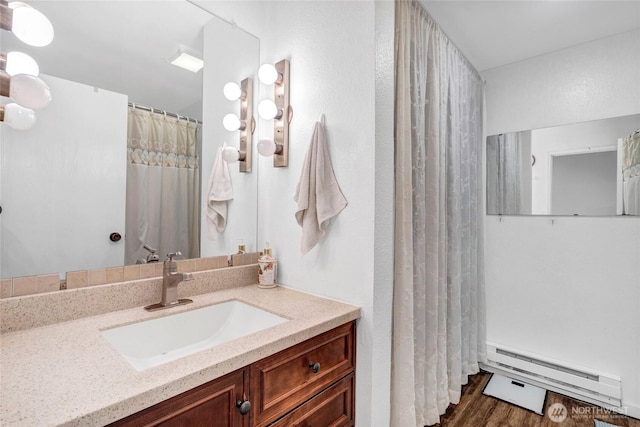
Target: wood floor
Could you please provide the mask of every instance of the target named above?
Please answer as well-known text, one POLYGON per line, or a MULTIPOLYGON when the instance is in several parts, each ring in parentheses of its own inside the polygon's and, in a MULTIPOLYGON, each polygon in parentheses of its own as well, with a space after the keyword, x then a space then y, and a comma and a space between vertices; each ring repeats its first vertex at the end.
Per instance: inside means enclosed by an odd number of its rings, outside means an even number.
POLYGON ((545 411, 554 403, 561 403, 567 408, 568 414, 567 418, 559 423, 552 421, 547 415, 541 416, 516 406, 482 394, 483 389, 491 374, 481 373, 470 377, 469 382, 463 389, 463 393, 459 405, 451 405, 447 411, 441 418, 441 423, 434 426, 439 427, 579 427, 594 427, 594 418, 619 427, 640 427, 640 420, 635 419, 616 414, 597 413, 597 407, 548 391, 545 407, 545 411))

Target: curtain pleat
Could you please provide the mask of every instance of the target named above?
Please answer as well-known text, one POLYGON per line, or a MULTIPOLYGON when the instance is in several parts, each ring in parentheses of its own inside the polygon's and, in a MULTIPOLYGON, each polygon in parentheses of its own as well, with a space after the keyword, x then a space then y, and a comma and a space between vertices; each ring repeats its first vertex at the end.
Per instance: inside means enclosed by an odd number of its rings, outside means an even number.
POLYGON ((187 258, 195 258, 199 256, 199 228, 198 224, 199 188, 199 179, 197 153, 198 124, 156 113, 130 107, 128 125, 128 149, 125 257, 125 264, 133 264, 140 259, 145 259, 149 252, 142 247, 146 244, 158 250, 158 254, 162 257, 168 253, 179 251, 187 258))
POLYGON ((467 376, 479 370, 478 362, 485 359, 485 326, 482 215, 482 111, 483 83, 477 73, 416 1, 396 1, 396 33, 395 238, 395 267, 392 364, 392 427, 435 425, 450 403, 459 402, 462 384, 467 383, 467 376))

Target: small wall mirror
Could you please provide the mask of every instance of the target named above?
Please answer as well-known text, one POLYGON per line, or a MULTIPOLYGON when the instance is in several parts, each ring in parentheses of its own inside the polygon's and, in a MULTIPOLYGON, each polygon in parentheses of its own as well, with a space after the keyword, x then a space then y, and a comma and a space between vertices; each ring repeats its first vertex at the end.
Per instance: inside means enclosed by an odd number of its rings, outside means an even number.
POLYGON ((640 135, 635 133, 640 127, 640 114, 547 128, 487 136, 486 155, 487 175, 486 179, 487 215, 550 215, 595 216, 640 215, 638 204, 640 197, 639 173, 632 172, 640 168, 640 135))

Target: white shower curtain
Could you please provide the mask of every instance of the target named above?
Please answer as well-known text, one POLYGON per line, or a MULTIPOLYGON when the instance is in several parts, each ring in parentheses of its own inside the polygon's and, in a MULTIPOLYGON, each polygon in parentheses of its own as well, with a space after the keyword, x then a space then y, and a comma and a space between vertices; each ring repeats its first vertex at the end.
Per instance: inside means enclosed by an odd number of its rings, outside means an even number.
POLYGON ((640 129, 625 138, 622 145, 623 153, 623 197, 624 213, 627 215, 640 215, 640 129))
POLYGON ((487 140, 486 156, 487 166, 487 212, 491 214, 516 215, 530 212, 523 212, 521 204, 522 190, 522 172, 520 132, 511 133, 489 136, 487 140))
POLYGON ((478 74, 416 1, 397 1, 396 6, 396 125, 395 266, 392 361, 392 427, 402 427, 431 425, 437 423, 449 404, 458 402, 468 375, 479 372, 478 362, 486 359, 481 177, 483 83, 478 74))
POLYGON ((197 147, 199 125, 192 120, 180 119, 130 106, 128 124, 128 149, 125 254, 125 264, 135 264, 137 260, 146 259, 149 252, 142 247, 146 244, 158 250, 161 261, 167 253, 180 251, 185 258, 194 258, 199 256, 199 181, 197 147))

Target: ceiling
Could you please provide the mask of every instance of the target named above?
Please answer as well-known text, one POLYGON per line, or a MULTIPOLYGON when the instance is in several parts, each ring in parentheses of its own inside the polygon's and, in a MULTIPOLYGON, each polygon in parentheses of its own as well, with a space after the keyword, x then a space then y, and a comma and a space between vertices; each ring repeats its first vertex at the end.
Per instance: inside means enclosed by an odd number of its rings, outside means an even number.
POLYGON ((453 42, 479 71, 486 70, 609 36, 640 28, 640 0, 612 1, 575 0, 571 1, 548 0, 472 1, 440 1, 418 0, 453 42))

